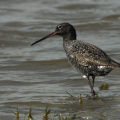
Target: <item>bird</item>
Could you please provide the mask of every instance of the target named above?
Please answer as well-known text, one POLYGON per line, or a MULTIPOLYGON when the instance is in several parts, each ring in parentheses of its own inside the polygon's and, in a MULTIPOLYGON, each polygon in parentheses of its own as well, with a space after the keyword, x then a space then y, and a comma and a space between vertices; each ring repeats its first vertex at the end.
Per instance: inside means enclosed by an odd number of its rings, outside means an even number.
POLYGON ((95 89, 94 91, 94 86, 95 78, 98 76, 104 76, 111 72, 114 69, 120 69, 120 63, 117 62, 111 59, 103 50, 96 46, 90 43, 87 43, 83 41, 79 40, 77 40, 77 36, 76 31, 74 27, 74 26, 69 23, 61 23, 59 24, 58 24, 55 30, 55 31, 39 40, 38 40, 30 45, 32 46, 35 45, 35 44, 53 36, 58 35, 62 37, 63 39, 63 47, 67 56, 69 62, 74 69, 78 71, 77 72, 83 76, 83 78, 87 79, 88 83, 90 87, 92 96, 95 96, 96 94, 95 89))

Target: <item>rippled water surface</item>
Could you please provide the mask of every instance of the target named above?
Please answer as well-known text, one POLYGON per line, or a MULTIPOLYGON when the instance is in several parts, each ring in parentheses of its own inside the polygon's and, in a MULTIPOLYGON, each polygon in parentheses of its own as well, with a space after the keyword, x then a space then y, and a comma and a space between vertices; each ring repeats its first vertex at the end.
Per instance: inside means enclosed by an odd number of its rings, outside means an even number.
POLYGON ((45 1, 39 0, 17 0, 19 1, 11 0, 0 0, 0 119, 5 120, 14 120, 15 118, 13 113, 18 106, 22 118, 24 115, 24 113, 28 112, 31 106, 33 111, 33 116, 36 120, 42 118, 45 107, 48 106, 52 110, 51 112, 55 114, 61 113, 64 115, 70 115, 77 114, 83 120, 88 120, 86 119, 95 120, 120 120, 120 70, 116 70, 111 72, 112 73, 105 77, 97 77, 95 84, 95 89, 99 96, 99 99, 89 99, 84 96, 90 95, 90 89, 86 80, 81 77, 77 72, 72 69, 68 62, 62 46, 62 38, 58 36, 50 38, 36 45, 31 47, 30 45, 35 41, 54 31, 57 24, 64 22, 68 22, 75 26, 77 32, 77 36, 78 40, 82 40, 96 45, 108 53, 109 56, 120 63, 120 0, 65 0, 49 0, 51 1, 43 0, 45 1), (83 104, 81 105, 78 104, 78 99, 73 99, 65 92, 67 91, 74 96, 77 97, 81 94, 83 98, 83 104), (98 87, 102 84, 109 84, 110 88, 107 90, 99 91, 98 87))

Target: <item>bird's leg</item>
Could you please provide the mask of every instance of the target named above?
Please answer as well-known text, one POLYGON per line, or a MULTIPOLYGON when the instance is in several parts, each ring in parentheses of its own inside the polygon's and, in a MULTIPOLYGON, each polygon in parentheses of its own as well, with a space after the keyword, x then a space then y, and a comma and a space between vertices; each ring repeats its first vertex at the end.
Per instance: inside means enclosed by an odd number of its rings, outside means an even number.
POLYGON ((90 86, 92 95, 95 96, 95 92, 93 88, 93 84, 92 86, 90 79, 89 80, 89 76, 87 77, 88 83, 90 86))
POLYGON ((93 82, 92 80, 92 85, 94 88, 94 83, 95 77, 93 74, 92 78, 93 82))

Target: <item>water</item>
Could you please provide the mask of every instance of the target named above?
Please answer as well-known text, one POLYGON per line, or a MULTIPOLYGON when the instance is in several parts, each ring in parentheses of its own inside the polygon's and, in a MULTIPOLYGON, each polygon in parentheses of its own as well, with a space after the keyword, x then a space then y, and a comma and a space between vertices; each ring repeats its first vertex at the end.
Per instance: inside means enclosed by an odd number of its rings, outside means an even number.
POLYGON ((99 99, 95 100, 87 99, 85 96, 90 94, 90 89, 88 85, 86 80, 81 77, 77 72, 73 70, 67 61, 62 45, 62 38, 58 36, 48 39, 36 45, 31 47, 30 45, 35 41, 54 31, 57 24, 64 22, 68 22, 75 26, 77 33, 77 38, 86 42, 89 42, 96 45, 106 51, 109 56, 120 63, 120 39, 119 35, 120 31, 120 1, 118 0, 73 0, 75 1, 69 0, 64 1, 62 0, 53 0, 49 1, 45 0, 44 1, 36 0, 27 0, 25 1, 21 0, 17 1, 13 0, 10 1, 6 0, 1 0, 0 3, 0 116, 2 120, 14 120, 15 118, 13 113, 18 106, 22 118, 24 115, 24 113, 28 113, 30 106, 33 110, 33 116, 36 120, 42 118, 44 111, 45 107, 49 106, 54 114, 64 113, 62 115, 71 115, 76 114, 86 120, 88 116, 89 120, 98 120, 102 119, 109 120, 119 120, 120 116, 120 80, 120 71, 118 70, 112 72, 108 76, 104 77, 100 77, 96 79, 95 85, 95 89, 100 97, 99 99), (78 97, 81 92, 83 99, 83 104, 79 107, 77 99, 73 100, 66 92, 67 91, 74 96, 78 97), (110 85, 110 89, 106 91, 98 91, 98 85, 106 83, 110 85))

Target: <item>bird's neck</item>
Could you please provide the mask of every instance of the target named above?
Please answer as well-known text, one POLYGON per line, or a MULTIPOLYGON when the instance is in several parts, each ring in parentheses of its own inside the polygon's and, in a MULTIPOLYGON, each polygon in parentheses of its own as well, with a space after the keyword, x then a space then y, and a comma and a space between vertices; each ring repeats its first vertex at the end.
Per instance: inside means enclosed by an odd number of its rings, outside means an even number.
POLYGON ((76 40, 76 34, 74 34, 68 33, 70 34, 65 34, 63 37, 63 41, 71 41, 76 40))

